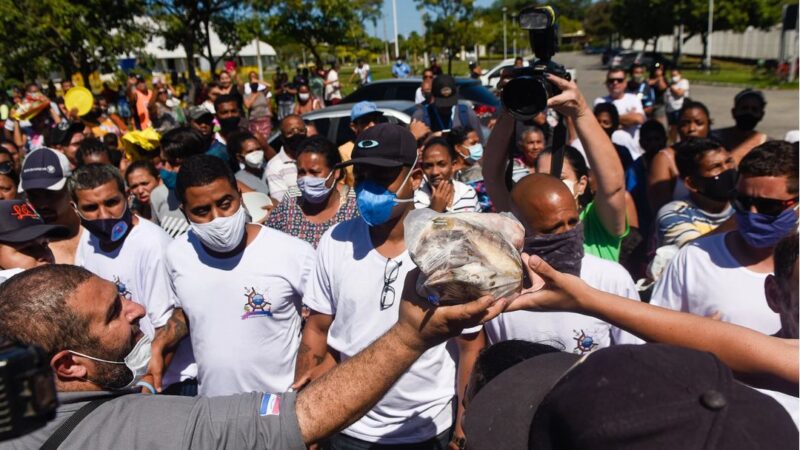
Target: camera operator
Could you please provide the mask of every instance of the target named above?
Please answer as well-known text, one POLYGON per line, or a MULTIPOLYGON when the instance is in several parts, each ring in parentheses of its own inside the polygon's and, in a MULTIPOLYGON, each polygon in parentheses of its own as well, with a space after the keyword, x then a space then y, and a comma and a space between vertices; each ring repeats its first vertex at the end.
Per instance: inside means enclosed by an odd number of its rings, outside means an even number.
POLYGON ((145 313, 141 306, 119 294, 114 283, 102 279, 79 267, 64 265, 48 265, 31 269, 13 277, 0 286, 0 327, 8 338, 24 345, 35 345, 42 348, 55 375, 60 404, 56 419, 34 432, 0 444, 1 449, 31 449, 41 447, 78 449, 95 448, 184 448, 203 449, 234 448, 302 449, 353 422, 370 409, 410 366, 428 349, 460 334, 465 327, 473 327, 493 318, 508 304, 504 299, 496 301, 487 296, 465 304, 435 308, 415 294, 416 276, 407 278, 398 321, 389 331, 354 357, 342 363, 298 393, 292 391, 279 394, 252 393, 212 398, 142 395, 126 389, 139 381, 150 358, 150 345, 139 329, 138 321, 145 313), (45 442, 55 434, 64 438, 58 442, 45 442), (74 422, 68 429, 63 424, 74 422))

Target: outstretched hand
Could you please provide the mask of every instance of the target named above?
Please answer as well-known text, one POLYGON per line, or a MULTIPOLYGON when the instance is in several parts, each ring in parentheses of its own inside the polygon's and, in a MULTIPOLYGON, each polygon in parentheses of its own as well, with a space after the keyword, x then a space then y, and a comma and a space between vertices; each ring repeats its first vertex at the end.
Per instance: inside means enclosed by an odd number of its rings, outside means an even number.
POLYGON ((588 287, 581 279, 575 276, 558 272, 538 256, 522 253, 523 262, 532 286, 522 291, 517 297, 510 300, 509 305, 506 311, 524 310, 543 311, 564 311, 577 312, 579 308, 579 300, 582 294, 588 287))
POLYGON ((419 269, 413 269, 406 277, 399 314, 398 325, 402 328, 406 343, 413 347, 426 349, 459 335, 464 329, 480 325, 492 319, 501 313, 507 305, 507 301, 503 299, 496 300, 492 297, 487 295, 465 303, 455 305, 435 306, 416 292, 416 282, 420 273, 419 269))

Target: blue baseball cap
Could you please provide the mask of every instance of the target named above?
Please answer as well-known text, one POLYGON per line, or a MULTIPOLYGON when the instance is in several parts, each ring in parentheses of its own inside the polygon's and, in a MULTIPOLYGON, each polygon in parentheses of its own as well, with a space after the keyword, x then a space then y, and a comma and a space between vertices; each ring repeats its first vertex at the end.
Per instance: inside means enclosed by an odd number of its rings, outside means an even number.
POLYGON ((383 112, 379 110, 376 104, 372 102, 366 101, 362 101, 357 103, 352 107, 351 112, 351 122, 354 122, 358 119, 366 115, 371 114, 376 114, 383 115, 383 112))

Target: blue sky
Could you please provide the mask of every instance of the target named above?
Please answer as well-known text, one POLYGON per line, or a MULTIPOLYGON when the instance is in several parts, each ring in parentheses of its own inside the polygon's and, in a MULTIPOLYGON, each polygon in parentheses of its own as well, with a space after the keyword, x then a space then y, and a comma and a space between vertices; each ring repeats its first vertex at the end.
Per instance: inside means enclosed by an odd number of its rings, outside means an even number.
MULTIPOLYGON (((407 36, 410 32, 415 31, 421 34, 423 33, 422 17, 422 12, 416 9, 416 3, 412 0, 396 0, 397 8, 397 13, 398 33, 407 36)), ((386 34, 389 40, 393 41, 392 0, 384 0, 383 8, 383 12, 386 22, 386 34)), ((371 23, 365 23, 366 31, 371 35, 383 39, 383 22, 379 20, 375 28, 371 23)), ((476 0, 475 5, 481 7, 489 7, 493 2, 493 0, 476 0)))

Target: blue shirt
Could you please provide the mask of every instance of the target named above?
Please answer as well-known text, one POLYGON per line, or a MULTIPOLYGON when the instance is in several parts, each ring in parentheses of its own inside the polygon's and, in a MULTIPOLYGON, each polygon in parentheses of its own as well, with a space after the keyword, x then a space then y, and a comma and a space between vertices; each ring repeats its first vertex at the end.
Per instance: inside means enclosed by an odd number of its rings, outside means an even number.
POLYGON ((399 64, 395 63, 392 67, 392 73, 394 77, 399 78, 406 78, 411 74, 411 70, 407 63, 403 63, 399 64))

